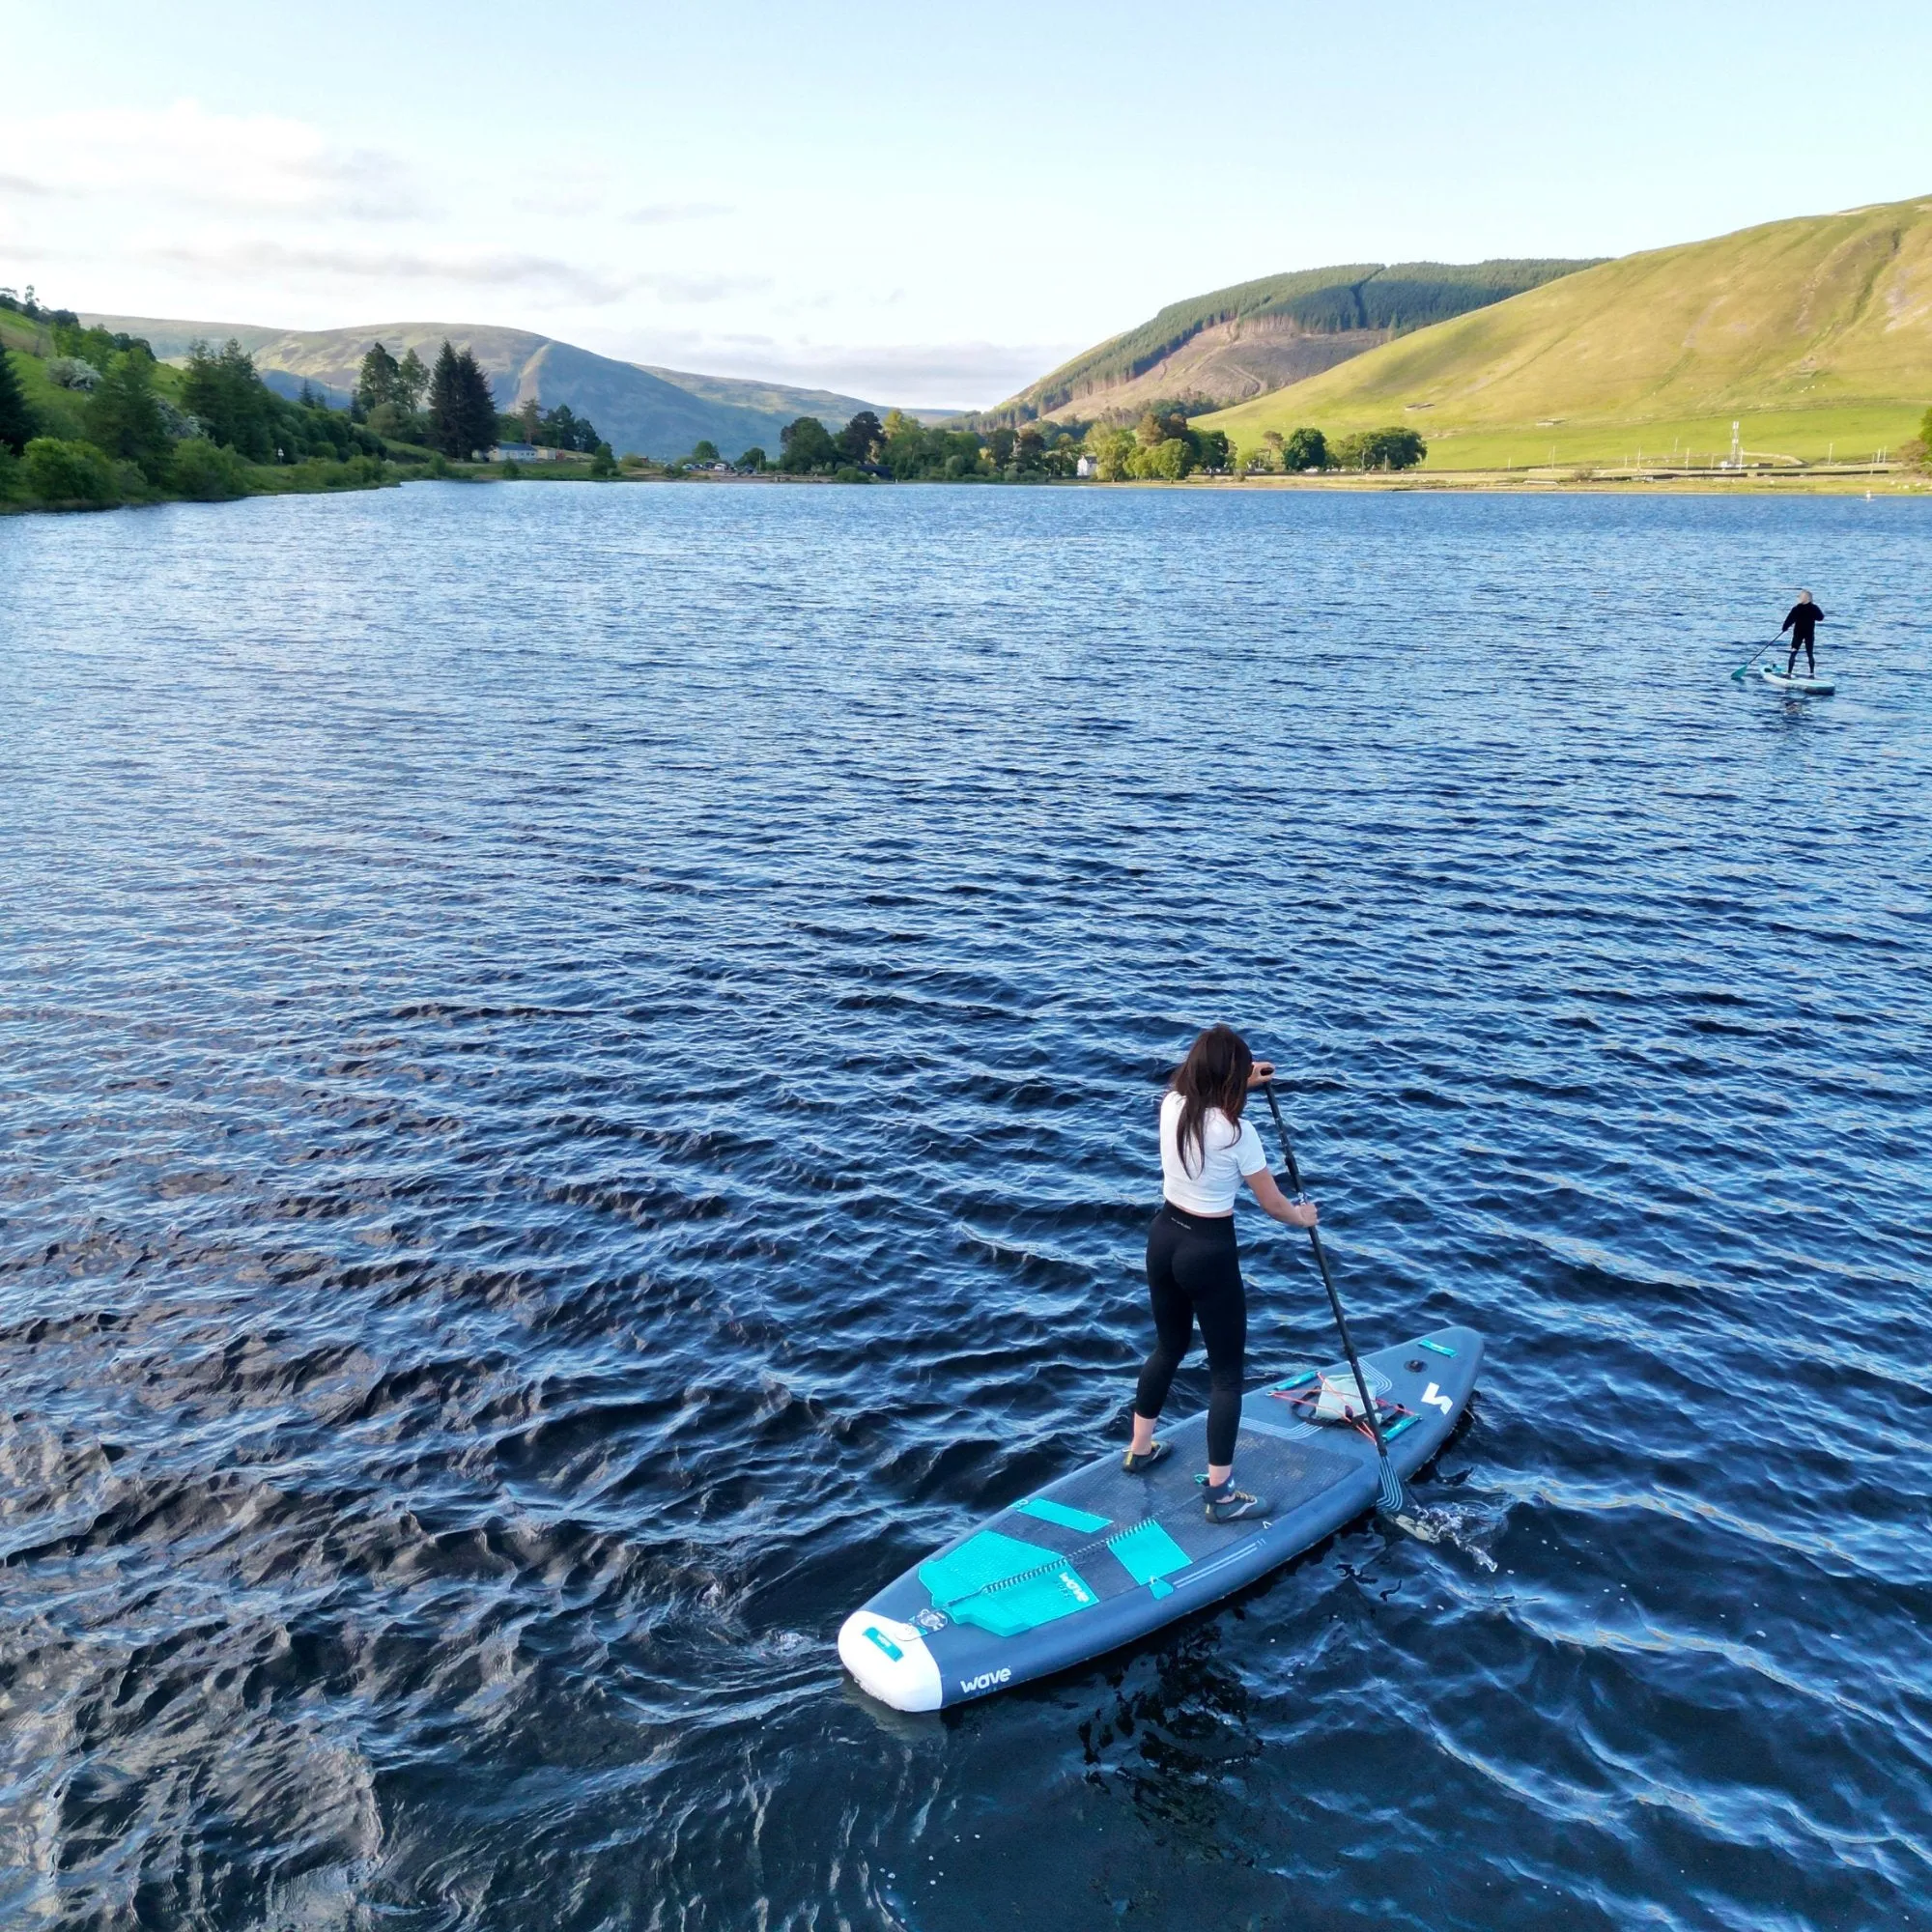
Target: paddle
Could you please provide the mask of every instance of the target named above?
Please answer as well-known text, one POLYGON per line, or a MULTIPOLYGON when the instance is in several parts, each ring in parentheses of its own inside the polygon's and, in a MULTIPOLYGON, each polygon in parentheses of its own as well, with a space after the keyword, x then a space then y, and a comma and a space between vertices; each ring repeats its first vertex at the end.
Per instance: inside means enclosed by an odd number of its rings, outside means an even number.
MULTIPOLYGON (((1325 1259, 1318 1229, 1312 1225, 1307 1232, 1349 1363, 1352 1370, 1366 1419, 1378 1456, 1380 1484, 1378 1504, 1382 1513, 1394 1519, 1403 1511, 1405 1502, 1401 1482, 1390 1463, 1376 1406, 1370 1394, 1325 1259)), ((1292 1186, 1296 1194, 1303 1192, 1298 1167, 1270 1080, 1261 1084, 1280 1138, 1292 1186)))
POLYGON ((1753 668, 1762 660, 1766 652, 1776 648, 1783 641, 1781 636, 1758 646, 1756 654, 1751 660, 1733 670, 1730 675, 1734 681, 1743 681, 1753 668))

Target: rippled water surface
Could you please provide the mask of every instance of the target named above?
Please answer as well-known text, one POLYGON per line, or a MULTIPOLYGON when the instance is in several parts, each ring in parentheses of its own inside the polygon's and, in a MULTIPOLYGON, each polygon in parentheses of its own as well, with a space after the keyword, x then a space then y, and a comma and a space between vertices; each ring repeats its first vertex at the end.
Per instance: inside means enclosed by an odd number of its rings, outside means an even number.
MULTIPOLYGON (((565 1928, 1258 1926, 1850 1927, 1925 1924, 1932 1873, 1932 1355, 1926 1316, 1932 847, 1932 520, 1923 504, 1078 492, 417 486, 401 493, 0 523, 0 1920, 84 1926, 565 1928), (1433 1544, 1365 1521, 1162 1640, 945 1719, 896 1719, 843 1682, 831 1644, 841 1614, 932 1546, 1118 1437, 1148 1329, 1140 1271, 1158 1080, 1197 1024, 1224 1016, 1279 1060, 1342 1286, 1365 1343, 1468 1321, 1491 1348, 1473 1415, 1419 1492, 1454 1528, 1433 1544), (1818 591, 1840 695, 1806 705, 1724 676, 1804 581, 1818 591)), ((1305 1249, 1243 1210, 1257 1374, 1330 1346, 1305 1249)))

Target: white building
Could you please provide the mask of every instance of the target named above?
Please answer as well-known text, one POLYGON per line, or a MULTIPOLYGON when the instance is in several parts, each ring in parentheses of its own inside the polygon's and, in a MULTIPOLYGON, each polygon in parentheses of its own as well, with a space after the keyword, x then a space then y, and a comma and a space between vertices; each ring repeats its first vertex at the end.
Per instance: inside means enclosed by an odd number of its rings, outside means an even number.
POLYGON ((1091 457, 1083 455, 1077 459, 1075 475, 1080 478, 1092 478, 1097 473, 1096 466, 1091 457))

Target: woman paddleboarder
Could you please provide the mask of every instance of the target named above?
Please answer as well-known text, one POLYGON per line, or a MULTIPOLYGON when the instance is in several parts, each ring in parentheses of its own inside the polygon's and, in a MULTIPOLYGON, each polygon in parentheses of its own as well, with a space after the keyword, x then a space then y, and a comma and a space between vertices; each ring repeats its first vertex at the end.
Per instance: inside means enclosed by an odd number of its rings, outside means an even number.
POLYGON ((1275 1183, 1254 1125, 1242 1118, 1248 1092, 1273 1075, 1271 1063, 1257 1063, 1240 1036, 1224 1024, 1203 1030, 1172 1078, 1159 1112, 1164 1201, 1149 1234, 1147 1267, 1156 1341, 1140 1373, 1134 1406, 1132 1440, 1122 1466, 1130 1474, 1151 1469, 1169 1450, 1153 1434, 1176 1371, 1190 1347, 1197 1321, 1207 1349, 1210 1384, 1207 1430, 1208 1464, 1205 1507, 1209 1521, 1225 1522, 1269 1514, 1269 1501, 1233 1486, 1233 1463, 1241 1409, 1247 1316, 1233 1214, 1240 1183, 1245 1180, 1267 1215, 1287 1225, 1312 1229, 1318 1218, 1314 1203, 1290 1201, 1275 1183))

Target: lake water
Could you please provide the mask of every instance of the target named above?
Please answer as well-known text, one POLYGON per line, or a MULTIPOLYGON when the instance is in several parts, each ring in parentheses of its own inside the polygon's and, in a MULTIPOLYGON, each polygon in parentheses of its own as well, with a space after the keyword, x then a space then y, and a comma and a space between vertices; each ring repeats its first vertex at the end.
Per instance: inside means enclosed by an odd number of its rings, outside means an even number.
MULTIPOLYGON (((10 1924, 328 1928, 876 1927, 1869 1927, 1932 1923, 1932 1330, 1926 1308, 1932 1072, 1932 517, 1923 503, 1174 492, 419 486, 383 494, 0 523, 0 1918, 10 1924), (1091 1668, 938 1719, 895 1718, 845 1683, 831 1645, 842 1614, 938 1542, 1119 1439, 1148 1325, 1140 1272, 1159 1080, 1198 1025, 1219 1017, 1278 1060, 1341 1289, 1365 1346, 1467 1321, 1491 1350, 1472 1416, 1418 1492, 1455 1531, 1432 1544, 1364 1520, 1242 1597, 1091 1668), (1725 676, 1806 582, 1840 695, 1804 704, 1725 676)), ((1334 1352, 1305 1245, 1242 1209, 1256 1374, 1334 1352)), ((1177 1384, 1177 1413, 1206 1401, 1198 1357, 1177 1384)))

